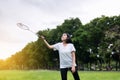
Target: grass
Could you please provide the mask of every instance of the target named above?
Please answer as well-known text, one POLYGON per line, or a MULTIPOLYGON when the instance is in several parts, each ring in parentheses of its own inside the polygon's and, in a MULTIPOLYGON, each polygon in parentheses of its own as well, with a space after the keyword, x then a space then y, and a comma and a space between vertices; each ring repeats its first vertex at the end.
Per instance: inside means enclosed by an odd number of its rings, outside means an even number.
MULTIPOLYGON (((0 73, 0 80, 61 80, 60 76, 60 72, 59 71, 55 71, 41 70, 34 70, 36 71, 32 70, 28 71, 12 70, 1 70, 0 73)), ((80 71, 79 73, 81 80, 120 80, 120 72, 101 72, 87 71, 80 71)), ((71 73, 69 71, 68 74, 68 80, 74 80, 71 73)))

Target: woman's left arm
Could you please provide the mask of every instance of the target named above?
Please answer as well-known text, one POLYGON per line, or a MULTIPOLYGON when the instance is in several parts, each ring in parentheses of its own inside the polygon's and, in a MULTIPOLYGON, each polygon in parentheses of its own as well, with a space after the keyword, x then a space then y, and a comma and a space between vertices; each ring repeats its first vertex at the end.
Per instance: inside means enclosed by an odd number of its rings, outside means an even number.
POLYGON ((76 62, 75 64, 76 59, 75 55, 75 51, 72 51, 72 67, 71 71, 74 73, 76 69, 75 70, 75 66, 76 62))

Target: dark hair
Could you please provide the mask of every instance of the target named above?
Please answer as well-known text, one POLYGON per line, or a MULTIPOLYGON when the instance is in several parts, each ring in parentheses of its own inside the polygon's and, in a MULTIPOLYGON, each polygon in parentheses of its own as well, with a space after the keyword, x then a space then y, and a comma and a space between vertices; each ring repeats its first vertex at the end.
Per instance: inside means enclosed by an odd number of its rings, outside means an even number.
POLYGON ((62 33, 67 35, 66 43, 72 43, 71 36, 69 33, 62 33))

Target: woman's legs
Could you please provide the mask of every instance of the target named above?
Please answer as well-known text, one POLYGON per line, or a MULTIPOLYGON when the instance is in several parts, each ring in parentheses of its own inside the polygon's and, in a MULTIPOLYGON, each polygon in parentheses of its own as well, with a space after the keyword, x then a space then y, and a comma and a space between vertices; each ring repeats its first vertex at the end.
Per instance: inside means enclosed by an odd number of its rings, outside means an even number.
POLYGON ((62 68, 61 70, 60 68, 61 76, 62 80, 67 80, 67 74, 68 68, 62 68))
MULTIPOLYGON (((67 73, 69 69, 70 69, 70 70, 72 73, 71 68, 63 68, 61 70, 60 68, 61 76, 62 80, 67 80, 67 73)), ((80 80, 78 73, 77 67, 76 70, 73 74, 72 72, 74 79, 75 80, 80 80)))

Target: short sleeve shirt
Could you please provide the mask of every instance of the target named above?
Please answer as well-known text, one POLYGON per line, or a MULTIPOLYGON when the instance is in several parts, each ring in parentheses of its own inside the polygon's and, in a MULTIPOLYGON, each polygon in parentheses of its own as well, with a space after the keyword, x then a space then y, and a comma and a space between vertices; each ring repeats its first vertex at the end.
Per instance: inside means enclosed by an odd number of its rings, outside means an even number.
MULTIPOLYGON (((65 46, 64 47, 63 43, 58 43, 53 45, 54 49, 59 51, 60 64, 60 68, 67 68, 72 67, 72 54, 70 54, 74 51, 76 51, 76 50, 73 44, 71 43, 70 43, 65 46)), ((76 63, 73 65, 76 66, 76 63)))

